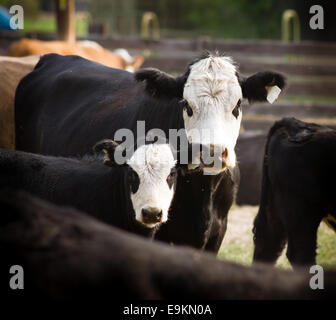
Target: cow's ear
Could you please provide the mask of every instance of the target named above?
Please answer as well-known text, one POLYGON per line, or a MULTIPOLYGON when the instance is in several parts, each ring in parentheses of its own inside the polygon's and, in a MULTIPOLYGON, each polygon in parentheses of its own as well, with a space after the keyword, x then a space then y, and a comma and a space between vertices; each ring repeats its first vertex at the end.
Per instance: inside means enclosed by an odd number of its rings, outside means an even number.
POLYGON ((174 77, 166 73, 154 68, 147 68, 139 70, 135 73, 135 80, 141 82, 145 82, 145 87, 147 92, 151 95, 158 98, 169 98, 167 99, 176 98, 182 98, 185 81, 186 81, 185 76, 174 77))
POLYGON ((115 161, 115 156, 114 156, 116 148, 120 145, 118 143, 112 140, 108 139, 105 139, 95 144, 93 148, 94 152, 99 153, 104 152, 104 164, 111 166, 115 166, 118 165, 115 161))
POLYGON ((284 89, 286 80, 284 76, 279 73, 268 71, 263 72, 259 72, 247 78, 239 78, 240 84, 242 89, 243 97, 248 99, 249 102, 260 101, 262 102, 267 101, 272 103, 276 100, 282 89, 284 89))

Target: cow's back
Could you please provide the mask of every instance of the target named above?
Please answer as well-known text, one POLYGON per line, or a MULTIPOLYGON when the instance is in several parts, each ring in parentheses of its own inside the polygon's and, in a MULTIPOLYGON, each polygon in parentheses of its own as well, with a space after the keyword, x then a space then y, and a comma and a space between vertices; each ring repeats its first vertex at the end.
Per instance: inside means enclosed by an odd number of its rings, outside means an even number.
POLYGON ((130 217, 127 209, 130 205, 126 197, 126 193, 123 187, 123 169, 110 167, 103 164, 103 159, 99 157, 86 157, 82 159, 48 156, 46 156, 13 150, 6 150, 0 149, 0 190, 7 188, 23 190, 58 205, 75 207, 107 223, 129 230, 143 234, 149 229, 138 227, 130 217))
POLYGON ((113 132, 109 132, 109 126, 105 125, 109 120, 113 129, 113 119, 125 119, 125 123, 119 123, 119 127, 127 127, 127 121, 130 117, 122 107, 124 99, 128 104, 133 96, 134 104, 140 96, 136 93, 137 87, 132 74, 125 71, 106 67, 97 63, 75 56, 68 56, 64 57, 54 54, 49 54, 42 57, 34 70, 21 80, 16 93, 15 102, 16 139, 17 149, 26 151, 57 155, 74 155, 87 153, 98 140, 105 138, 110 138, 113 132), (124 118, 117 115, 121 113, 125 113, 124 118))
POLYGON ((329 201, 334 198, 333 195, 335 174, 334 165, 336 158, 336 131, 326 127, 314 124, 302 122, 293 118, 285 118, 274 125, 270 132, 266 148, 268 176, 272 185, 276 188, 281 188, 287 192, 292 192, 295 194, 301 194, 305 196, 311 194, 310 200, 317 198, 324 203, 329 201))

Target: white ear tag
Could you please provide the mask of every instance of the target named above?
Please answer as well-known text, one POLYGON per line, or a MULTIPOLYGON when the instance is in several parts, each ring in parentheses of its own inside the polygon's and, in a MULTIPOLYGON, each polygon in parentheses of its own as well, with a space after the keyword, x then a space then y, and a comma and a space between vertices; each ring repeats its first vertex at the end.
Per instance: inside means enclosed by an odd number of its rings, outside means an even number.
POLYGON ((277 86, 266 86, 267 94, 267 101, 272 104, 278 97, 281 91, 281 89, 277 86))

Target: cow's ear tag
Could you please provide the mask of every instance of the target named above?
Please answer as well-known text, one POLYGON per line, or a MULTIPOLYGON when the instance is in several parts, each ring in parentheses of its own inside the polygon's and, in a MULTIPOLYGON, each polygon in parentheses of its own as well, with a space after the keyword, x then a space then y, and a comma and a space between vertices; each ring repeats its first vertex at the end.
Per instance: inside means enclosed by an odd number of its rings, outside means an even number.
POLYGON ((269 103, 273 104, 273 103, 278 97, 281 92, 281 89, 277 86, 266 86, 267 96, 267 98, 266 98, 269 103))

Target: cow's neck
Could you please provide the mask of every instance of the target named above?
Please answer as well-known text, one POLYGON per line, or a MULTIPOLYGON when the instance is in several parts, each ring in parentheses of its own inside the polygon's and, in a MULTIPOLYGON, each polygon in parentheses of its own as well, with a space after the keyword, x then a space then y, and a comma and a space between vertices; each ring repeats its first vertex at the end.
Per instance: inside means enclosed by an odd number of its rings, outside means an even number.
POLYGON ((232 199, 227 197, 227 193, 231 191, 226 187, 233 183, 227 181, 228 178, 227 171, 215 176, 204 175, 202 172, 190 172, 184 175, 179 175, 175 194, 170 212, 169 222, 160 229, 156 237, 160 240, 178 244, 190 245, 199 248, 204 248, 208 240, 212 233, 212 227, 216 225, 218 221, 226 219, 227 212, 232 203, 232 199), (183 234, 188 234, 188 237, 184 237, 183 234))

